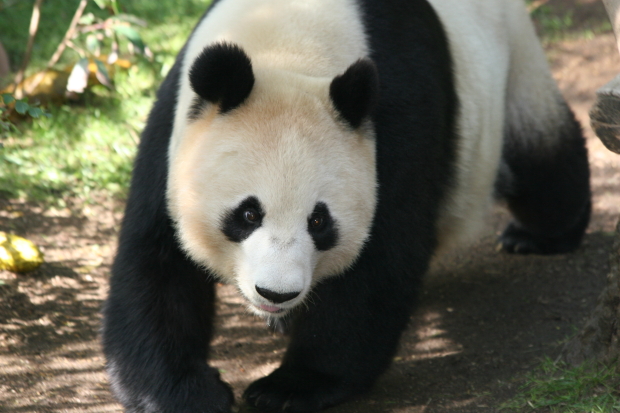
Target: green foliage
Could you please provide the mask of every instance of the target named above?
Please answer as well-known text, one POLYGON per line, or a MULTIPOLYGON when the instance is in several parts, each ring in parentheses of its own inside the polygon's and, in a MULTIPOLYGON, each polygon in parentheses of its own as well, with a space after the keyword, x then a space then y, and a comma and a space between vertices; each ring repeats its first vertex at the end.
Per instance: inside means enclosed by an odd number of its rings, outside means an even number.
POLYGON ((116 34, 122 35, 127 38, 130 43, 141 53, 145 53, 146 47, 139 33, 133 28, 128 26, 124 26, 118 25, 113 28, 116 34))
MULTIPOLYGON (((102 20, 110 16, 110 10, 114 11, 112 3, 116 4, 118 18, 128 15, 138 16, 148 23, 148 27, 140 30, 144 43, 151 46, 154 52, 176 53, 182 46, 192 28, 209 5, 211 0, 98 0, 89 2, 84 15, 91 15, 102 20), (105 7, 99 8, 99 3, 105 7)), ((53 0, 43 2, 41 8, 41 18, 32 58, 32 71, 42 68, 51 56, 62 39, 80 0, 53 0)), ((19 66, 28 37, 28 31, 32 10, 33 0, 0 0, 0 26, 2 30, 2 42, 9 55, 14 67, 19 66)), ((78 59, 74 53, 66 53, 61 62, 69 63, 78 59)), ((136 24, 135 20, 128 23, 136 24)))
POLYGON ((16 129, 12 121, 9 119, 10 109, 8 105, 13 104, 16 112, 21 115, 25 116, 29 116, 36 119, 43 116, 50 117, 51 115, 40 108, 35 104, 30 104, 27 99, 16 100, 12 94, 4 93, 0 95, 1 100, 0 103, 0 138, 6 136, 11 131, 16 129))
POLYGON ((560 2, 556 2, 552 5, 531 0, 527 0, 528 7, 532 8, 530 14, 535 23, 540 36, 544 43, 552 42, 574 38, 592 38, 594 35, 611 31, 612 27, 601 3, 598 9, 594 8, 591 2, 585 3, 575 2, 577 3, 563 4, 560 2))
POLYGON ((118 1, 116 0, 93 0, 101 9, 105 9, 108 8, 112 10, 114 14, 119 14, 119 8, 118 1))
POLYGON ((103 48, 108 48, 104 51, 108 53, 118 53, 119 49, 119 39, 126 39, 130 54, 136 51, 141 54, 150 55, 150 51, 146 46, 139 32, 134 26, 143 27, 147 25, 145 21, 132 14, 120 14, 117 0, 95 0, 101 9, 107 10, 112 14, 104 19, 99 17, 92 13, 87 13, 81 17, 77 26, 77 32, 82 34, 77 36, 77 41, 81 47, 77 47, 70 45, 81 57, 85 56, 86 52, 91 55, 97 56, 101 53, 103 48))
POLYGON ((123 196, 128 186, 132 163, 139 135, 154 97, 155 86, 159 79, 144 63, 117 77, 117 94, 101 87, 93 93, 86 94, 84 106, 72 106, 50 107, 52 117, 43 119, 30 125, 23 125, 20 131, 15 131, 0 149, 0 187, 6 196, 52 201, 62 196, 75 195, 87 198, 91 191, 106 191, 113 196, 123 196))
MULTIPOLYGON (((99 86, 84 94, 83 103, 49 108, 52 118, 44 117, 30 124, 22 124, 3 139, 0 148, 0 196, 18 197, 55 202, 66 196, 78 196, 88 200, 91 192, 105 191, 111 196, 124 197, 129 184, 130 174, 140 132, 144 126, 158 86, 172 65, 176 55, 211 0, 130 0, 113 1, 119 9, 118 19, 130 19, 129 15, 138 16, 148 22, 148 26, 140 28, 141 40, 152 49, 154 56, 152 61, 142 58, 128 70, 117 70, 114 77, 115 91, 99 86)), ((44 1, 41 19, 41 33, 37 36, 32 71, 41 69, 60 41, 78 4, 78 0, 44 1)), ((26 33, 32 2, 18 2, 6 10, 0 9, 0 27, 24 25, 26 33), (28 7, 22 7, 20 3, 28 3, 28 7)), ((86 9, 101 18, 106 18, 107 11, 102 11, 94 3, 86 9)), ((18 54, 22 53, 27 36, 25 32, 18 54)), ((123 35, 131 43, 132 32, 126 31, 123 35)))
POLYGON ((0 137, 5 135, 14 127, 12 123, 7 119, 8 109, 6 105, 13 103, 15 99, 12 95, 7 93, 1 95, 3 103, 0 107, 0 137))
POLYGON ((573 26, 573 12, 569 10, 560 16, 552 10, 549 6, 543 5, 534 10, 531 14, 532 18, 536 20, 540 23, 543 32, 546 36, 555 38, 560 37, 569 29, 573 26))
POLYGON ((538 371, 527 376, 527 382, 522 388, 520 394, 511 401, 501 406, 501 410, 517 412, 585 413, 610 413, 620 411, 620 375, 617 364, 605 366, 586 364, 576 368, 571 368, 561 363, 554 363, 551 359, 546 359, 538 371))

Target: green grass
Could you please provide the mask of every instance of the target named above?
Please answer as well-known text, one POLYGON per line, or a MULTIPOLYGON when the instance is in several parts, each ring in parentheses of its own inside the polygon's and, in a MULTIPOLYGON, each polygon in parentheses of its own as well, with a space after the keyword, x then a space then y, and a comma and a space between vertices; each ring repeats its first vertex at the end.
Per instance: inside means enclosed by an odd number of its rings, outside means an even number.
POLYGON ((538 22, 545 37, 554 39, 564 37, 574 24, 573 19, 573 11, 571 10, 567 11, 560 15, 561 14, 554 13, 550 7, 545 5, 538 8, 531 13, 532 19, 538 22))
MULTIPOLYGON (((139 29, 142 37, 154 54, 154 60, 150 62, 143 58, 138 58, 135 65, 127 71, 116 71, 114 92, 100 87, 87 92, 81 103, 47 107, 52 118, 19 123, 17 131, 0 137, 0 196, 61 203, 64 197, 77 196, 88 200, 91 191, 104 191, 115 197, 124 197, 129 182, 132 163, 140 133, 154 99, 157 88, 172 65, 176 56, 193 27, 209 4, 211 0, 121 0, 122 10, 148 21, 148 27, 139 29)), ((79 0, 55 0, 43 2, 40 27, 35 46, 31 65, 28 72, 32 73, 44 67, 66 30, 79 0)), ((3 29, 2 40, 13 60, 13 70, 17 67, 15 57, 21 58, 26 43, 29 20, 33 1, 0 0, 0 25, 3 29)), ((77 53, 68 50, 58 66, 77 60, 77 53)), ((92 3, 87 10, 102 14, 92 3)))
MULTIPOLYGON (((551 43, 563 40, 582 38, 593 38, 595 35, 612 31, 612 27, 601 2, 596 10, 586 10, 593 7, 591 3, 585 4, 575 3, 570 6, 566 5, 562 7, 543 4, 533 9, 530 14, 537 28, 539 35, 544 43, 551 43)), ((530 6, 534 1, 528 0, 525 2, 530 6)))
POLYGON ((546 359, 538 371, 527 376, 527 380, 519 395, 501 407, 502 411, 521 412, 581 413, 610 413, 620 411, 620 375, 617 364, 606 366, 588 364, 575 368, 571 368, 561 363, 554 363, 551 359, 546 359))

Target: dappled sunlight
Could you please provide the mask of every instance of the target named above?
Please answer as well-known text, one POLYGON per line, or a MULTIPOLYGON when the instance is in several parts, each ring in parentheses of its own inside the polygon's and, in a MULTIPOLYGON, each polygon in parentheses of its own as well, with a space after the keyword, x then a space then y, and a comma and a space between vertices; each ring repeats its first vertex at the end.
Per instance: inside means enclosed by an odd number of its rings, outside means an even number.
POLYGON ((90 413, 90 412, 94 413, 115 412, 120 412, 118 404, 114 403, 110 403, 108 404, 96 404, 95 406, 80 408, 63 409, 62 412, 65 413, 90 413))
POLYGON ((80 406, 79 411, 95 411, 88 409, 96 407, 96 411, 121 411, 118 405, 111 399, 103 366, 104 362, 97 342, 92 340, 78 344, 74 343, 63 346, 48 354, 28 357, 0 355, 0 404, 8 408, 12 412, 66 412, 69 406, 80 406), (12 385, 8 388, 3 382, 11 380, 12 385), (98 403, 99 399, 105 403, 98 403))
POLYGON ((241 387, 245 388, 252 382, 269 374, 275 370, 279 366, 280 362, 275 362, 262 364, 251 367, 240 367, 236 368, 229 363, 221 361, 213 361, 213 366, 219 369, 222 375, 223 380, 238 388, 241 387))
POLYGON ((410 354, 406 356, 397 356, 394 361, 398 363, 422 360, 449 356, 457 354, 462 351, 462 346, 447 337, 448 332, 442 328, 442 315, 436 311, 428 311, 418 317, 422 320, 421 324, 414 327, 415 334, 417 337, 417 342, 409 349, 410 354))
MULTIPOLYGON (((469 398, 462 400, 458 400, 448 403, 446 407, 451 408, 457 408, 466 407, 471 405, 480 399, 476 397, 471 397, 473 398, 469 398)), ((478 406, 481 407, 490 407, 488 406, 478 406)))
POLYGON ((44 251, 45 263, 37 270, 24 275, 0 271, 0 380, 0 405, 12 412, 63 412, 74 411, 121 412, 120 407, 112 397, 108 387, 98 335, 101 316, 100 309, 107 291, 107 278, 115 244, 113 240, 121 213, 117 203, 108 201, 86 207, 79 200, 72 200, 72 207, 44 208, 19 201, 4 201, 0 208, 0 228, 25 236, 36 243, 44 251))
POLYGON ((423 413, 427 411, 427 406, 407 406, 409 407, 397 408, 391 410, 391 412, 396 413, 423 413))

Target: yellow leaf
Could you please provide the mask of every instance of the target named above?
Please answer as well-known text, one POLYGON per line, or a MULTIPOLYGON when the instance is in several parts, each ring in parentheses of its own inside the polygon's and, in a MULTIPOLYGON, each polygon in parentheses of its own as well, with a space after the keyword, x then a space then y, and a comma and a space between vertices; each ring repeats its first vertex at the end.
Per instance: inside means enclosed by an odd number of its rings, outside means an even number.
POLYGON ((0 231, 0 269, 8 270, 14 272, 25 272, 33 270, 40 266, 44 262, 43 255, 37 246, 27 239, 0 231))

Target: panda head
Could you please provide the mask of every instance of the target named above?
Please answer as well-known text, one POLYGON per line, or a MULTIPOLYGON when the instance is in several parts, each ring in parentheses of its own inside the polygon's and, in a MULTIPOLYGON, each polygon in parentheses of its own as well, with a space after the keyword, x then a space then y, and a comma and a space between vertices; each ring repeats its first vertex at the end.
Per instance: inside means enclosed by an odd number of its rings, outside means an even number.
POLYGON ((303 302, 312 286, 324 278, 341 273, 354 262, 370 232, 376 201, 375 148, 371 125, 366 121, 377 94, 377 73, 371 61, 361 59, 336 78, 315 78, 272 68, 254 67, 242 48, 229 44, 216 44, 206 48, 195 60, 189 72, 189 80, 195 96, 180 143, 170 162, 168 203, 182 246, 192 258, 226 281, 235 283, 248 300, 253 311, 261 316, 279 316, 303 302))

